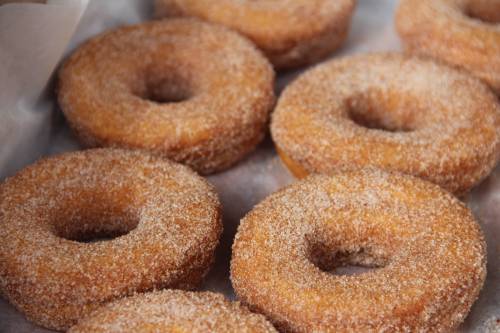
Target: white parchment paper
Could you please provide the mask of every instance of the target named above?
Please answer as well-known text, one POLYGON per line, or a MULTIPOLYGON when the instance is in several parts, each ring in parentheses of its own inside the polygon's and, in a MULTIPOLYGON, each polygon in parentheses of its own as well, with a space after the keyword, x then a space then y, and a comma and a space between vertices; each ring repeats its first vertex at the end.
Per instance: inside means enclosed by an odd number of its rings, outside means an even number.
MULTIPOLYGON (((49 93, 37 97, 37 87, 44 86, 48 81, 37 75, 42 82, 22 85, 25 71, 39 70, 45 74, 52 71, 55 64, 54 57, 34 57, 32 69, 14 69, 7 66, 11 79, 17 83, 15 87, 4 80, 0 80, 0 176, 11 172, 39 155, 81 149, 64 123, 60 122, 55 126, 48 145, 42 140, 32 140, 45 136, 38 133, 47 133, 47 115, 54 105, 54 95, 49 93), (5 119, 14 125, 5 126, 5 119), (20 150, 14 147, 28 147, 20 150), (15 101, 8 104, 4 101, 15 101), (10 162, 6 163, 5 155, 10 162)), ((216 263, 201 289, 222 292, 230 298, 235 298, 229 279, 229 265, 231 244, 240 219, 257 203, 271 193, 294 180, 280 162, 268 137, 253 154, 228 171, 208 177, 216 187, 224 207, 224 233, 218 250, 216 263)), ((488 275, 485 287, 466 321, 460 328, 460 332, 500 332, 500 167, 489 178, 469 195, 467 201, 473 209, 485 232, 488 245, 488 275)), ((393 15, 398 0, 359 0, 349 38, 344 48, 331 57, 337 57, 362 52, 400 50, 400 43, 393 27, 393 15)), ((66 50, 66 54, 87 38, 112 27, 143 21, 151 18, 152 11, 151 0, 92 0, 75 34, 66 50)), ((73 20, 55 23, 54 18, 48 14, 47 22, 39 20, 36 37, 31 39, 30 47, 19 52, 32 55, 38 52, 60 54, 62 45, 68 40, 73 20)), ((49 332, 26 321, 23 316, 4 300, 0 300, 0 332, 10 333, 27 332, 49 332)), ((5 52, 3 34, 5 28, 10 26, 4 23, 0 6, 0 78, 2 78, 5 65, 2 57, 5 52)), ((301 71, 296 71, 279 76, 277 86, 278 92, 301 71)), ((22 34, 28 34, 25 22, 21 30, 10 28, 9 38, 18 38, 22 34)), ((9 50, 11 57, 17 57, 19 51, 9 50)), ((17 16, 27 16, 23 10, 17 9, 17 16)), ((49 11, 62 10, 51 7, 49 11)), ((70 0, 60 1, 70 4, 70 0)), ((48 93, 53 88, 49 84, 48 93)), ((35 5, 40 10, 41 5, 35 5)))
POLYGON ((0 151, 0 177, 11 173, 45 152, 48 144, 51 121, 52 100, 48 98, 46 87, 52 72, 57 65, 73 34, 81 15, 86 7, 88 0, 50 0, 45 4, 21 4, 13 3, 0 6, 0 151))

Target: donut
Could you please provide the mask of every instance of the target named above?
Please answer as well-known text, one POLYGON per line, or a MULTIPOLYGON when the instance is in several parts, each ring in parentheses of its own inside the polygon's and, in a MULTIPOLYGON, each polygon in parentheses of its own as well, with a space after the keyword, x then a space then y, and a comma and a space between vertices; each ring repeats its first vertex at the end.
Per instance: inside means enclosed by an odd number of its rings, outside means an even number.
POLYGON ((229 302, 222 295, 210 292, 189 292, 177 290, 164 290, 143 294, 139 294, 116 301, 100 308, 71 328, 67 333, 91 333, 126 332, 210 332, 218 333, 237 332, 256 333, 277 332, 264 316, 252 313, 248 309, 237 302, 229 302))
POLYGON ((68 153, 41 160, 7 179, 0 187, 0 289, 4 297, 32 322, 50 329, 66 330, 80 318, 102 304, 130 294, 166 287, 188 289, 198 286, 213 261, 222 227, 220 219, 220 204, 213 187, 186 167, 144 152, 107 148, 68 153))
POLYGON ((434 58, 460 68, 465 69, 486 82, 500 96, 500 0, 402 0, 399 6, 396 17, 396 27, 406 49, 411 53, 434 58))
POLYGON ((241 222, 233 246, 231 265, 231 280, 238 297, 253 310, 265 314, 282 332, 444 332, 454 328, 464 320, 484 283, 486 272, 486 246, 483 235, 470 210, 453 195, 434 184, 412 176, 373 169, 334 172, 330 175, 312 175, 270 196, 256 206, 241 222), (338 273, 346 265, 368 267, 372 269, 353 275, 338 273))
POLYGON ((256 1, 213 0, 209 1, 187 0, 155 0, 155 12, 157 17, 178 17, 191 16, 230 27, 251 39, 265 54, 270 60, 276 69, 281 70, 289 69, 313 63, 323 59, 341 46, 347 37, 352 14, 355 6, 355 0, 290 0, 256 1))
POLYGON ((464 73, 431 61, 393 53, 360 55, 334 60, 318 66, 304 74, 287 87, 280 98, 272 119, 271 132, 278 151, 285 165, 299 178, 312 173, 328 173, 337 169, 346 169, 360 167, 372 167, 414 175, 433 182, 458 195, 462 195, 488 175, 498 161, 500 149, 500 107, 495 96, 486 85, 464 73))
POLYGON ((119 28, 96 37, 84 44, 66 61, 59 74, 58 98, 60 106, 70 125, 83 145, 89 147, 122 147, 153 151, 178 162, 185 164, 202 173, 207 174, 223 170, 234 164, 255 148, 265 135, 270 110, 274 105, 274 72, 271 65, 250 42, 228 29, 190 19, 172 19, 119 28))

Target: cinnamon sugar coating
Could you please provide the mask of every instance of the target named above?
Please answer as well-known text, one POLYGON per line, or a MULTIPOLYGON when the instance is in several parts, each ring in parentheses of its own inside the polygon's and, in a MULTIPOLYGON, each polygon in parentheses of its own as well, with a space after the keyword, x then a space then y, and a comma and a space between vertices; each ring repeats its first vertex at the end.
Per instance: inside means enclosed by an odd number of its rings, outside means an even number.
POLYGON ((458 67, 466 69, 489 84, 496 93, 500 96, 500 0, 402 0, 399 6, 396 17, 396 26, 406 48, 411 53, 432 57, 458 67))
POLYGON ((248 40, 225 28, 191 19, 173 19, 166 21, 158 21, 120 28, 100 35, 88 41, 69 58, 60 71, 58 98, 61 107, 70 125, 82 143, 90 147, 106 146, 144 149, 154 151, 205 174, 223 170, 240 160, 258 144, 265 134, 269 113, 274 104, 274 73, 271 65, 248 40))
POLYGON ((64 330, 103 303, 131 294, 165 287, 189 289, 199 284, 211 265, 222 228, 220 217, 220 204, 213 187, 186 167, 143 152, 114 149, 95 149, 64 154, 41 160, 5 181, 0 188, 0 286, 1 294, 29 319, 37 324, 51 329, 64 330), (116 237, 108 241, 85 242, 90 239, 116 237))
POLYGON ((67 333, 119 333, 132 332, 136 333, 145 332, 187 332, 199 333, 212 332, 219 332, 266 333, 277 332, 271 324, 261 315, 252 313, 245 307, 237 302, 229 302, 222 295, 210 292, 188 292, 177 290, 166 290, 143 294, 139 294, 119 300, 101 307, 70 329, 67 333))
POLYGON ((343 58, 325 63, 306 72, 285 89, 273 114, 271 128, 272 137, 283 160, 295 175, 302 177, 310 173, 328 173, 338 169, 347 169, 355 167, 374 167, 414 175, 433 182, 458 195, 464 194, 488 175, 498 162, 500 150, 500 107, 495 96, 485 84, 463 72, 427 60, 396 54, 370 54, 343 58))
POLYGON ((264 314, 283 332, 447 332, 463 321, 477 297, 485 279, 486 271, 486 246, 479 226, 466 206, 452 195, 434 184, 411 176, 374 170, 335 172, 331 175, 313 175, 273 194, 257 205, 241 222, 235 239, 231 264, 231 279, 235 290, 240 299, 254 310, 264 314), (356 275, 335 275, 335 268, 346 264, 367 266, 375 269, 356 275))
POLYGON ((165 17, 191 16, 227 26, 241 33, 251 39, 266 55, 277 69, 287 69, 313 63, 326 57, 341 46, 346 38, 355 4, 355 0, 275 0, 271 1, 259 0, 213 0, 209 1, 189 0, 155 0, 156 17, 165 17))

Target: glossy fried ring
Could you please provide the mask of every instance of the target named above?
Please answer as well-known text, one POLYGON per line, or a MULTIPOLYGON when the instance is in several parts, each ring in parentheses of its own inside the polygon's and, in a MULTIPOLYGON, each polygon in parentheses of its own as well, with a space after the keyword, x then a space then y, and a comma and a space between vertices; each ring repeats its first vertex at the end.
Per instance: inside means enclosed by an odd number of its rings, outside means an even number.
POLYGON ((205 174, 223 170, 241 159, 259 143, 265 134, 269 113, 274 104, 274 73, 270 64, 251 43, 239 35, 224 28, 190 19, 175 19, 162 22, 154 22, 117 29, 94 38, 78 49, 65 64, 61 71, 58 97, 60 105, 69 123, 83 144, 87 146, 115 146, 152 150, 174 160, 188 165, 200 172, 205 174))
POLYGON ((302 177, 310 173, 328 173, 339 168, 374 167, 418 176, 438 184, 450 191, 459 195, 463 194, 489 174, 498 161, 500 149, 500 108, 494 94, 482 83, 466 74, 430 61, 394 54, 374 54, 349 57, 329 62, 308 71, 288 86, 280 98, 272 119, 271 132, 281 158, 295 175, 302 177))
POLYGON ((396 22, 397 30, 402 38, 407 50, 415 54, 428 56, 439 59, 453 65, 466 69, 489 84, 494 91, 500 96, 500 0, 402 0, 397 13, 396 22))
POLYGON ((231 266, 231 278, 235 291, 242 301, 271 319, 278 329, 288 332, 442 332, 455 327, 462 322, 479 293, 486 276, 486 256, 483 236, 469 209, 457 199, 436 185, 411 176, 387 173, 375 170, 358 170, 324 175, 315 175, 275 193, 256 206, 241 222, 234 242, 231 266), (371 271, 355 275, 339 275, 334 269, 345 264, 372 267, 371 271))
POLYGON ((80 318, 105 302, 138 292, 164 287, 193 288, 199 284, 211 265, 221 231, 220 206, 216 193, 208 183, 186 167, 145 153, 112 149, 97 149, 66 154, 42 160, 6 180, 0 188, 0 288, 3 295, 30 320, 49 329, 66 330, 80 318), (88 242, 88 240, 117 237, 107 241, 88 242))
POLYGON ((248 332, 262 333, 269 332, 277 332, 271 324, 261 315, 251 313, 247 308, 236 302, 229 302, 222 295, 209 292, 188 292, 176 290, 166 290, 144 294, 140 294, 119 300, 95 310, 90 316, 82 320, 68 331, 68 333, 108 333, 112 327, 121 332, 204 332, 248 332))
POLYGON ((266 55, 277 69, 287 69, 316 62, 324 58, 342 45, 346 38, 355 4, 355 0, 290 0, 256 1, 214 0, 209 1, 189 0, 156 0, 156 16, 161 17, 192 16, 227 26, 250 38, 266 55))

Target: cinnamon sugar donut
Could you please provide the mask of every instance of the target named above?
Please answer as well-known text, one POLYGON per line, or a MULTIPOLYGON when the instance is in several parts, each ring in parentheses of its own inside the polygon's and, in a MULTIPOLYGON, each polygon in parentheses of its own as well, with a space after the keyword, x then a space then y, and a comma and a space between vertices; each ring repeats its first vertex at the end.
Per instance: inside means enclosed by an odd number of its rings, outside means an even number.
POLYGON ((455 327, 464 320, 480 291, 486 276, 486 246, 479 226, 475 221, 470 210, 455 197, 436 185, 408 175, 387 173, 373 169, 337 172, 330 175, 315 175, 273 194, 259 204, 242 220, 235 239, 231 264, 231 279, 237 295, 253 309, 266 315, 283 332, 445 332, 455 327), (356 275, 341 275, 334 269, 347 264, 374 268, 356 275))
POLYGON ((67 333, 85 333, 132 332, 136 333, 145 332, 191 332, 196 333, 215 332, 239 332, 254 333, 277 332, 264 316, 252 313, 245 307, 236 302, 228 302, 222 295, 209 292, 188 292, 176 290, 165 290, 144 294, 140 294, 113 302, 102 307, 70 329, 67 333))
POLYGON ((204 180, 186 167, 145 153, 113 149, 97 149, 66 154, 42 160, 28 167, 3 183, 0 188, 0 289, 9 301, 30 320, 44 327, 59 330, 66 330, 80 318, 105 302, 138 292, 164 287, 191 288, 197 286, 210 267, 221 231, 220 206, 215 190, 204 180), (91 242, 87 240, 117 236, 113 240, 91 242))
POLYGON ((450 64, 466 69, 489 84, 496 93, 500 95, 500 0, 404 0, 400 2, 396 20, 397 30, 402 38, 407 50, 415 54, 428 56, 439 59, 450 64))
POLYGON ((396 54, 373 54, 349 57, 325 63, 305 73, 285 89, 274 112, 271 127, 272 135, 282 159, 295 175, 302 177, 310 173, 328 173, 339 168, 374 167, 415 175, 438 184, 456 194, 463 194, 489 174, 498 161, 500 142, 500 108, 494 94, 480 81, 461 72, 433 62, 396 54))
POLYGON ((82 143, 88 147, 105 146, 116 146, 150 150, 187 165, 204 174, 223 170, 241 159, 259 143, 265 134, 269 113, 274 104, 274 73, 270 64, 250 42, 228 29, 190 19, 175 19, 161 22, 151 22, 117 29, 93 38, 77 50, 64 65, 61 71, 58 97, 60 105, 70 125, 82 143))
POLYGON ((287 69, 316 62, 324 58, 342 45, 346 38, 355 4, 355 0, 288 0, 260 1, 246 0, 242 1, 224 0, 201 1, 195 0, 156 0, 156 16, 161 17, 192 16, 227 26, 250 38, 266 55, 277 69, 287 69))

